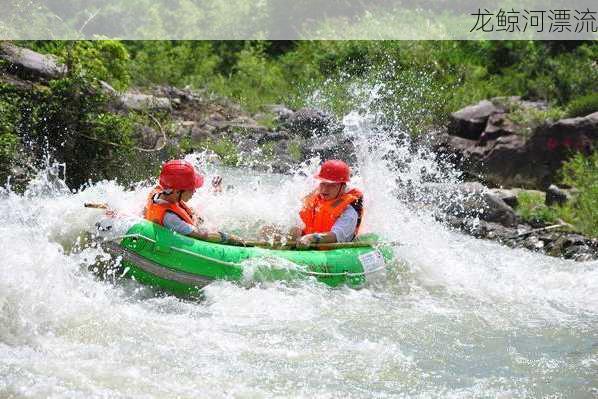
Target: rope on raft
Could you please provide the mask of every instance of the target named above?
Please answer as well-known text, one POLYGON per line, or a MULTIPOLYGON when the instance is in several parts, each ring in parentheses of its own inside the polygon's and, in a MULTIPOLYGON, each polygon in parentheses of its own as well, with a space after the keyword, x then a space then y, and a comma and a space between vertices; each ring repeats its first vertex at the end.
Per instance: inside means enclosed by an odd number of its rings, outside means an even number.
MULTIPOLYGON (((386 268, 386 264, 375 269, 356 273, 348 272, 331 273, 329 272, 318 272, 301 269, 295 270, 298 272, 309 276, 330 277, 339 277, 337 276, 354 277, 365 276, 371 274, 376 273, 386 268)), ((194 252, 179 248, 173 247, 169 247, 171 250, 212 262, 225 266, 243 268, 242 264, 238 263, 223 261, 222 260, 204 255, 198 254, 194 252)), ((155 244, 157 241, 139 234, 126 234, 109 239, 105 239, 105 241, 115 241, 128 238, 138 239, 142 239, 155 244)))

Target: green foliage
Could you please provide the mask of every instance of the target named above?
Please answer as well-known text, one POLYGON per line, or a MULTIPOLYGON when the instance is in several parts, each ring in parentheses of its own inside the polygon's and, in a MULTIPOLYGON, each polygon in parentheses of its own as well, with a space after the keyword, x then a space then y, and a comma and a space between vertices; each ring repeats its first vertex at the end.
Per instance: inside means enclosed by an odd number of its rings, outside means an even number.
POLYGON ((233 70, 233 74, 227 79, 221 76, 211 87, 224 96, 235 99, 244 105, 251 111, 257 111, 262 106, 269 103, 275 103, 288 89, 288 83, 285 77, 282 67, 274 61, 268 59, 264 51, 264 45, 249 45, 239 53, 237 62, 233 70))
POLYGON ((533 107, 526 107, 516 106, 508 115, 509 119, 520 126, 521 126, 521 134, 528 136, 536 129, 540 126, 556 121, 566 116, 566 112, 559 107, 551 107, 545 110, 541 110, 533 107))
MULTIPOLYGON (((98 178, 109 175, 107 164, 122 156, 129 156, 136 115, 115 116, 108 114, 105 101, 93 88, 101 78, 121 91, 131 84, 145 86, 164 84, 187 86, 234 99, 251 112, 261 111, 267 104, 282 103, 296 109, 305 106, 317 106, 340 116, 350 111, 375 112, 392 125, 415 135, 445 123, 450 112, 485 98, 518 95, 528 99, 545 99, 551 106, 548 111, 515 110, 513 118, 529 129, 547 120, 562 117, 565 104, 570 115, 594 108, 598 82, 598 46, 596 42, 502 41, 309 41, 287 42, 263 41, 135 41, 100 40, 96 41, 30 41, 17 43, 41 52, 54 54, 70 66, 68 78, 52 82, 48 88, 41 87, 28 94, 19 94, 16 100, 10 100, 4 92, 0 96, 0 141, 3 154, 13 153, 21 136, 32 142, 31 150, 41 154, 49 142, 61 159, 83 166, 85 158, 93 160, 85 167, 70 167, 75 185, 87 180, 91 167, 98 178)), ((196 25, 227 10, 227 23, 240 26, 238 18, 248 9, 236 10, 225 2, 219 2, 215 10, 200 10, 192 0, 169 3, 179 11, 185 9, 185 21, 181 21, 181 38, 185 32, 183 26, 196 25)), ((176 24, 175 11, 159 12, 165 3, 157 5, 148 0, 136 0, 130 10, 147 10, 145 29, 159 31, 169 24, 176 24)), ((230 164, 238 162, 236 147, 226 140, 206 144, 230 164)), ((110 14, 118 10, 110 8, 88 23, 108 23, 110 14)), ((70 21, 86 21, 87 16, 69 15, 70 21)), ((52 1, 51 9, 57 10, 65 7, 60 1, 52 1)), ((263 18, 260 9, 256 10, 255 19, 263 18)), ((261 123, 270 126, 272 121, 266 118, 261 123)))
POLYGON ((201 147, 212 151, 217 154, 225 165, 232 166, 237 166, 240 160, 236 145, 228 138, 221 138, 217 140, 209 140, 204 143, 201 147))
MULTIPOLYGON (((598 43, 592 42, 565 44, 537 41, 302 41, 283 45, 272 41, 235 42, 175 41, 134 41, 120 43, 127 51, 118 53, 116 65, 110 65, 102 51, 85 42, 76 42, 71 52, 92 75, 104 77, 119 88, 124 87, 130 75, 135 85, 166 84, 204 89, 233 99, 252 112, 260 110, 266 104, 283 103, 295 108, 308 105, 321 107, 340 115, 364 105, 373 87, 379 96, 367 105, 371 111, 380 111, 392 122, 417 135, 445 122, 450 112, 485 98, 516 95, 531 99, 542 99, 561 107, 574 99, 597 91, 598 71, 593 63, 598 56, 598 43), (99 52, 101 61, 98 65, 83 60, 93 57, 99 52), (129 60, 123 54, 130 54, 129 60)), ((65 50, 53 48, 63 46, 46 42, 43 46, 50 52, 64 54, 65 50)), ((533 118, 532 124, 552 115, 520 115, 533 118)), ((156 16, 163 23, 169 16, 156 16)), ((178 7, 194 7, 182 3, 178 7)))
POLYGON ((6 84, 0 92, 0 120, 2 120, 2 142, 7 144, 8 151, 15 142, 14 134, 19 135, 26 150, 41 162, 49 155, 59 162, 64 162, 68 165, 67 184, 72 187, 78 187, 89 179, 114 178, 120 163, 131 151, 132 122, 129 117, 112 114, 106 111, 106 100, 95 87, 91 85, 81 75, 51 81, 48 86, 37 86, 32 90, 19 90, 6 84), (7 113, 3 112, 7 101, 10 105, 7 113), (10 115, 7 124, 5 116, 10 115))
POLYGON ((548 207, 544 204, 545 194, 523 190, 518 196, 518 202, 517 213, 526 221, 538 220, 547 223, 556 223, 559 219, 573 225, 574 230, 598 238, 598 151, 588 156, 578 153, 565 163, 561 171, 563 178, 563 183, 576 189, 577 193, 570 202, 562 206, 554 206, 548 207))
POLYGON ((3 85, 0 83, 0 183, 4 183, 5 178, 10 171, 10 166, 15 156, 18 142, 18 137, 15 130, 16 119, 17 115, 13 96, 3 96, 3 85))
POLYGON ((130 85, 129 54, 123 43, 117 40, 98 40, 96 41, 33 41, 17 42, 17 44, 26 46, 36 51, 55 55, 68 66, 69 76, 77 75, 88 80, 104 80, 118 90, 124 90, 130 85))
POLYGON ((206 87, 215 77, 215 69, 221 59, 215 54, 211 43, 199 41, 179 41, 175 42, 155 41, 126 42, 124 43, 132 54, 130 65, 130 72, 136 85, 147 86, 154 84, 168 84, 182 87, 188 85, 198 88, 206 87))
POLYGON ((517 211, 518 215, 525 221, 541 221, 545 223, 553 223, 559 218, 559 213, 557 209, 553 207, 547 207, 545 204, 545 194, 539 192, 521 191, 517 197, 518 202, 517 211))
POLYGON ((567 112, 568 116, 573 117, 580 117, 585 116, 598 111, 598 93, 593 93, 575 99, 568 104, 567 108, 567 112))
POLYGON ((17 119, 17 112, 15 104, 16 96, 10 92, 8 86, 0 83, 0 157, 8 157, 13 151, 16 143, 15 126, 17 119))
POLYGON ((290 141, 288 144, 288 150, 289 154, 293 160, 297 162, 301 160, 303 156, 302 151, 302 149, 300 143, 296 141, 290 141))
POLYGON ((568 205, 569 210, 575 225, 580 231, 598 238, 598 151, 596 151, 587 156, 579 153, 572 157, 569 161, 564 164, 562 169, 563 181, 566 184, 576 188, 578 193, 572 204, 568 205))
POLYGON ((256 122, 260 125, 271 129, 275 129, 278 126, 277 119, 276 115, 269 113, 260 113, 255 116, 256 122))

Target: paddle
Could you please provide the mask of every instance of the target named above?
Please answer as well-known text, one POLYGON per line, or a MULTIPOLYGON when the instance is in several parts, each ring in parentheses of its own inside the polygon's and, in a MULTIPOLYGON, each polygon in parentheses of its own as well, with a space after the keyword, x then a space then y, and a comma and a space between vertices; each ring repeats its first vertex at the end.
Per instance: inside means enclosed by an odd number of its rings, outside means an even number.
MULTIPOLYGON (((401 244, 397 242, 382 242, 360 241, 333 243, 326 243, 312 244, 306 248, 297 248, 297 241, 286 241, 285 243, 254 240, 243 240, 243 244, 237 243, 229 245, 252 247, 257 247, 283 250, 298 249, 320 249, 324 250, 348 248, 358 248, 369 247, 377 245, 385 245, 396 246, 401 244)), ((117 211, 113 210, 105 203, 85 203, 84 207, 88 208, 105 210, 107 215, 113 217, 117 215, 117 211)))
POLYGON ((84 203, 84 207, 88 208, 101 209, 108 210, 109 208, 109 206, 105 203, 84 203))
MULTIPOLYGON (((354 242, 326 243, 315 244, 311 244, 307 249, 331 249, 350 248, 354 248, 369 247, 378 244, 377 242, 361 242, 358 241, 354 242)), ((287 241, 284 243, 279 242, 275 243, 270 242, 266 241, 255 241, 249 240, 244 242, 249 246, 262 247, 266 248, 279 249, 297 249, 297 241, 287 241)))

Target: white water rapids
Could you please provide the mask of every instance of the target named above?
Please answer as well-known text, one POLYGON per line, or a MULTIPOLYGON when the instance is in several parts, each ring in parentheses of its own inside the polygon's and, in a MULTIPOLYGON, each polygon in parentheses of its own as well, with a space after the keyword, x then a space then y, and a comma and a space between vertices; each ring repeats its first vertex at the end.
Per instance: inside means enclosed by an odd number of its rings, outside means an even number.
MULTIPOLYGON (((364 290, 333 289, 313 281, 240 285, 217 281, 206 288, 204 300, 190 301, 159 295, 133 281, 104 281, 88 270, 103 253, 99 248, 75 245, 79 238, 92 231, 102 212, 82 208, 83 202, 105 202, 122 212, 139 213, 150 186, 140 185, 129 191, 114 181, 98 182, 74 194, 67 190, 52 166, 41 172, 22 195, 5 188, 0 196, 0 398, 251 398, 276 397, 329 398, 411 397, 418 398, 590 398, 598 396, 598 262, 577 263, 508 248, 453 232, 434 220, 427 211, 415 212, 396 199, 396 176, 416 182, 420 169, 442 172, 448 184, 456 180, 423 154, 408 154, 407 149, 370 139, 368 121, 351 114, 345 120, 347 133, 354 135, 359 150, 354 183, 366 192, 366 219, 364 229, 405 244, 395 249, 399 262, 364 290), (411 157, 410 166, 399 173, 387 164, 389 157, 411 157)), ((266 222, 289 226, 295 223, 300 198, 312 188, 314 181, 301 175, 284 176, 221 168, 191 156, 209 176, 221 174, 228 189, 218 196, 202 187, 192 202, 212 225, 245 233, 266 222)), ((306 173, 313 173, 316 163, 303 166, 306 173)))

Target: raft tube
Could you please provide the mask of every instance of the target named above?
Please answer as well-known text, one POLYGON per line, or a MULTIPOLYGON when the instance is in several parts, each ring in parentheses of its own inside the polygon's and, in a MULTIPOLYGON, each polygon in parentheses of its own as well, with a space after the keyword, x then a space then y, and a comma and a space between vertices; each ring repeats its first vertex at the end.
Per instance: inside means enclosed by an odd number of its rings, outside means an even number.
POLYGON ((109 252, 122 257, 123 274, 142 283, 178 295, 185 296, 198 294, 200 289, 214 280, 240 281, 246 279, 260 281, 286 280, 311 277, 331 287, 345 285, 356 288, 363 286, 369 275, 383 270, 393 256, 392 247, 366 247, 325 250, 286 250, 236 246, 208 242, 195 239, 173 232, 157 224, 145 220, 134 224, 122 238, 119 244, 107 241, 106 246, 109 252))

